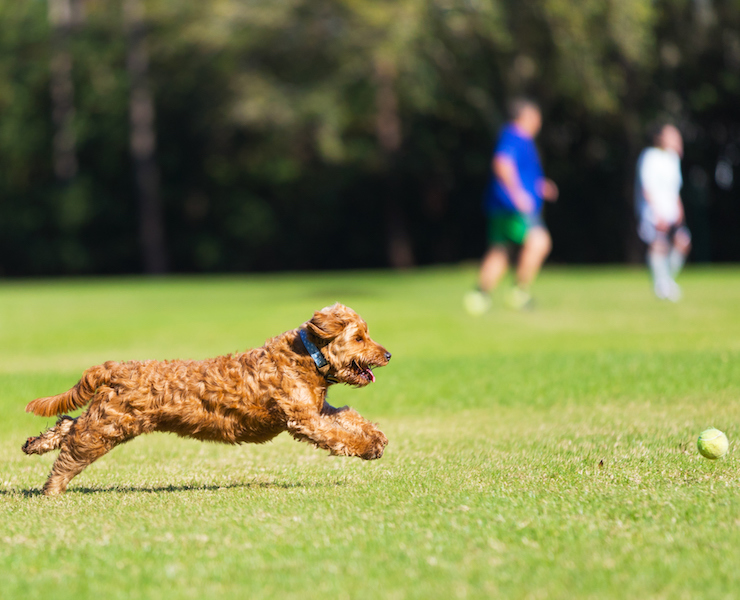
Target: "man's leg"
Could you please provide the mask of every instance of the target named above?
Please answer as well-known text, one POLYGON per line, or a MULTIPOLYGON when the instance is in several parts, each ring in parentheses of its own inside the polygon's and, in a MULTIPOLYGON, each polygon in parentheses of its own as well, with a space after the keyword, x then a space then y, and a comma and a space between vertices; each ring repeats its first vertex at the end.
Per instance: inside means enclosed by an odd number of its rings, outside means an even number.
POLYGON ((546 228, 540 226, 536 226, 529 229, 524 241, 519 258, 516 275, 517 285, 520 289, 526 292, 536 277, 540 270, 542 265, 552 249, 552 243, 550 235, 546 228))
MULTIPOLYGON (((641 218, 638 228, 638 236, 648 245, 647 256, 647 262, 653 282, 654 293, 659 299, 677 301, 681 294, 680 289, 673 279, 669 256, 672 248, 672 244, 667 231, 657 229, 656 225, 646 218, 641 218)), ((677 260, 676 268, 681 268, 677 260)))
POLYGON ((683 226, 677 229, 673 238, 673 243, 668 257, 668 261, 671 275, 674 279, 683 267, 687 256, 691 248, 691 236, 689 230, 683 226))
POLYGON ((474 316, 480 316, 489 310, 491 305, 491 300, 489 294, 498 284, 508 269, 508 255, 506 247, 500 244, 496 244, 490 248, 484 257, 481 266, 479 274, 478 288, 469 292, 465 295, 463 300, 464 306, 468 313, 474 316))
POLYGON ((506 246, 502 244, 496 244, 489 249, 482 262, 479 275, 479 287, 481 292, 489 293, 496 288, 508 269, 508 254, 506 246))
POLYGON ((680 293, 677 289, 672 277, 669 262, 670 245, 665 235, 658 235, 652 243, 648 247, 647 260, 653 281, 655 295, 660 299, 666 299, 677 300, 680 293))

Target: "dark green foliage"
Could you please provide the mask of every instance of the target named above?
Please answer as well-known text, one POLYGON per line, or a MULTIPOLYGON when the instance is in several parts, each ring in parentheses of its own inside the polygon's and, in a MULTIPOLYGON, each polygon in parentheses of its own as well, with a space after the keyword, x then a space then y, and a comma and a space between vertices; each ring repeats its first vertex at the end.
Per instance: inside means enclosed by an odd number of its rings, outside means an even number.
MULTIPOLYGON (((388 226, 391 207, 398 207, 418 264, 478 257, 483 248, 481 196, 487 177, 492 140, 505 118, 506 98, 528 92, 541 101, 546 119, 540 142, 546 170, 561 184, 561 200, 546 212, 555 242, 553 260, 575 262, 642 260, 632 221, 631 192, 634 163, 652 122, 668 119, 678 123, 686 136, 684 199, 695 242, 695 260, 740 260, 738 185, 716 186, 715 169, 722 160, 732 173, 740 164, 740 126, 736 109, 740 92, 740 6, 737 1, 696 3, 679 0, 570 3, 563 0, 508 2, 333 0, 249 0, 212 2, 147 0, 151 84, 156 106, 157 158, 161 172, 169 259, 175 272, 367 267, 388 265, 388 226), (401 125, 401 147, 389 153, 379 142, 378 65, 390 68, 395 114, 401 125)), ((120 2, 86 1, 85 21, 73 34, 72 45, 79 175, 64 187, 55 181, 51 166, 50 39, 46 2, 0 0, 0 273, 9 275, 136 272, 142 269, 128 136, 128 86, 120 2)))

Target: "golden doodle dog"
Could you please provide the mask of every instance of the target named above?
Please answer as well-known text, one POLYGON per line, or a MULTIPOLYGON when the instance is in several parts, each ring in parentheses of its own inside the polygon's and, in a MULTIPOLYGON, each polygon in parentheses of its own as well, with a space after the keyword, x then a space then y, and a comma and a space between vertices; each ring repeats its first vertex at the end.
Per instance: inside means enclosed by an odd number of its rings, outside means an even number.
POLYGON ((286 430, 296 439, 306 441, 335 455, 358 456, 367 460, 380 458, 389 440, 379 429, 348 407, 334 408, 325 401, 330 384, 341 383, 362 387, 374 381, 373 368, 387 365, 392 355, 370 338, 366 322, 350 308, 336 304, 314 313, 313 318, 299 327, 269 340, 260 348, 199 361, 194 360, 109 362, 88 369, 72 389, 60 395, 36 399, 28 404, 25 411, 47 417, 58 415, 91 404, 85 413, 76 418, 61 416, 55 425, 38 436, 29 438, 22 448, 26 454, 41 454, 54 450, 61 450, 42 491, 48 495, 64 493, 70 481, 86 467, 116 446, 142 434, 156 431, 171 432, 180 436, 233 444, 266 442, 286 430))

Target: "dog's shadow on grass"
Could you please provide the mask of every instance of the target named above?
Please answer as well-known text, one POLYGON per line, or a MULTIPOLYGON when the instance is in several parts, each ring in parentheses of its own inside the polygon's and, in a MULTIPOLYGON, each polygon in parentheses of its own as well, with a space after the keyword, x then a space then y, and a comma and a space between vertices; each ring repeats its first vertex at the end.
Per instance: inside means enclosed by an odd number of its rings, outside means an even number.
MULTIPOLYGON (((345 481, 338 481, 309 484, 298 482, 253 482, 229 483, 221 485, 213 484, 192 484, 152 486, 117 486, 95 487, 71 487, 66 494, 86 494, 127 493, 174 493, 200 491, 226 491, 232 489, 279 489, 339 487, 345 485, 345 481)), ((19 495, 28 498, 43 496, 42 489, 30 488, 19 490, 0 490, 0 497, 19 495)))

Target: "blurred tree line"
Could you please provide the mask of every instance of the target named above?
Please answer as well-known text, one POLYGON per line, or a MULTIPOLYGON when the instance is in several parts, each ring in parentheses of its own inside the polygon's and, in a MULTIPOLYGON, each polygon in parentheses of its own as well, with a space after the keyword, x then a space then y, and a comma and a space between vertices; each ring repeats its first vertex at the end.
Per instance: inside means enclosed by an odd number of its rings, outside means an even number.
POLYGON ((685 134, 684 197, 697 260, 740 260, 740 210, 737 178, 740 161, 740 0, 145 0, 0 0, 0 272, 5 275, 378 267, 434 263, 478 257, 484 246, 481 204, 494 136, 505 120, 506 99, 522 92, 541 101, 546 124, 538 141, 547 172, 561 185, 561 199, 545 214, 554 238, 553 260, 572 262, 639 261, 643 253, 635 234, 632 201, 634 163, 654 122, 674 121, 685 134))

